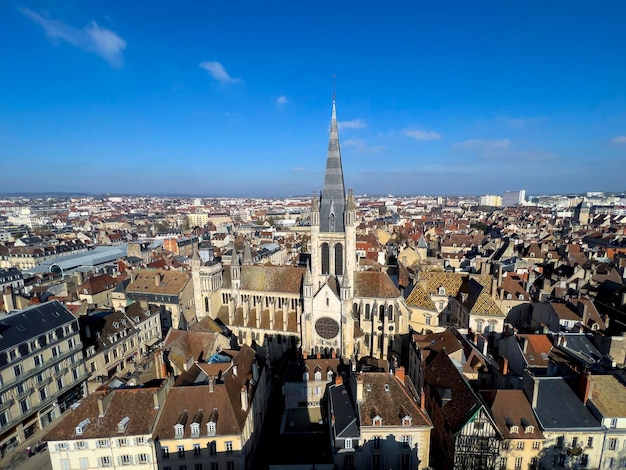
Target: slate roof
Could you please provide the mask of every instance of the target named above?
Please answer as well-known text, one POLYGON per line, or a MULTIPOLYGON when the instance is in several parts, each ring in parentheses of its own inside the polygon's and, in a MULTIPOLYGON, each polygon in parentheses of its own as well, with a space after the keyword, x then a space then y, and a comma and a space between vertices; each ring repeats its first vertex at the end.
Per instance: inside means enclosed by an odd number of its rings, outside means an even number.
POLYGON ((25 309, 6 315, 0 316, 0 351, 10 349, 15 347, 19 344, 37 337, 50 330, 54 330, 76 320, 72 313, 59 302, 55 300, 28 307, 25 309))
POLYGON ((98 438, 111 438, 147 434, 152 432, 158 409, 155 409, 153 395, 157 389, 117 389, 107 392, 113 394, 102 418, 99 417, 98 398, 104 396, 106 392, 95 392, 84 398, 79 406, 65 417, 46 435, 45 440, 52 441, 74 439, 78 440, 98 438), (130 418, 124 433, 118 433, 117 424, 126 417, 130 418), (89 419, 90 423, 85 427, 82 435, 76 435, 76 428, 84 419, 89 419))
POLYGON ((363 380, 363 402, 360 407, 360 421, 363 426, 372 426, 374 417, 378 415, 382 418, 382 426, 401 426, 403 418, 408 415, 412 421, 412 426, 433 426, 430 420, 417 403, 417 397, 412 396, 409 388, 394 375, 384 372, 365 372, 361 373, 363 380), (384 388, 388 385, 389 392, 384 388))
POLYGON ((593 428, 602 429, 601 425, 593 416, 589 410, 582 402, 562 377, 543 377, 534 379, 538 381, 537 400, 537 405, 534 410, 538 420, 545 431, 553 431, 563 429, 584 429, 593 428))
POLYGON ((387 273, 375 271, 362 271, 354 273, 354 297, 383 298, 397 298, 402 295, 387 273))
POLYGON ((332 415, 335 420, 334 428, 335 438, 358 438, 360 434, 355 411, 355 405, 348 390, 343 383, 330 386, 328 389, 329 397, 329 406, 332 411, 332 415))
MULTIPOLYGON (((306 268, 293 266, 241 266, 241 278, 240 289, 252 291, 300 294, 303 279, 306 268)), ((226 288, 232 288, 231 274, 230 269, 225 269, 223 273, 223 286, 226 288)))

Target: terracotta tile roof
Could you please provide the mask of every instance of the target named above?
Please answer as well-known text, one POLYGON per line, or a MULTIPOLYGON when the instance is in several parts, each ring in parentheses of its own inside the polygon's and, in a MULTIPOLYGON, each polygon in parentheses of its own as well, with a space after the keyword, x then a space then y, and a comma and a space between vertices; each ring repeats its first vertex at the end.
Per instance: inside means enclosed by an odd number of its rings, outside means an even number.
POLYGON ((592 375, 590 378, 592 387, 588 398, 604 417, 618 418, 622 418, 626 417, 626 386, 618 379, 611 375, 592 375))
POLYGON ((510 294, 513 299, 520 299, 520 296, 522 296, 521 300, 530 301, 530 295, 524 289, 521 282, 517 280, 507 276, 502 279, 502 289, 504 294, 504 298, 506 298, 506 294, 510 294))
POLYGON ((433 351, 438 352, 445 348, 446 352, 449 354, 454 352, 463 348, 461 343, 453 332, 449 330, 446 330, 439 333, 434 333, 425 335, 414 333, 413 338, 420 350, 427 349, 433 351))
POLYGON ((422 411, 417 403, 417 397, 412 396, 410 389, 394 375, 384 372, 365 372, 361 373, 363 380, 363 402, 359 408, 361 424, 365 426, 373 426, 373 417, 381 416, 383 426, 401 426, 403 418, 408 415, 411 419, 412 426, 432 426, 431 422, 426 413, 422 411))
POLYGON ((522 350, 523 352, 523 345, 522 341, 527 341, 526 350, 524 354, 526 360, 529 365, 533 367, 547 367, 549 363, 548 356, 553 347, 551 340, 547 335, 541 334, 518 334, 517 337, 521 344, 522 350))
POLYGON ((194 361, 205 360, 215 352, 218 341, 218 333, 177 330, 171 329, 168 333, 163 346, 163 351, 169 351, 168 356, 169 360, 175 363, 180 370, 184 369, 183 365, 192 357, 194 361))
POLYGON ((107 274, 100 274, 102 275, 95 276, 88 279, 81 285, 79 289, 79 293, 91 295, 99 293, 116 287, 118 283, 118 279, 114 278, 107 274))
POLYGON ((191 278, 188 273, 175 270, 166 270, 164 269, 154 270, 143 269, 135 271, 133 278, 127 287, 127 292, 143 294, 153 293, 154 294, 179 295, 191 278))
MULTIPOLYGON (((241 290, 298 294, 301 292, 302 282, 306 268, 291 266, 266 266, 241 266, 241 290)), ((232 288, 231 274, 230 269, 225 269, 223 275, 224 287, 228 288, 232 288)))
MULTIPOLYGON (((156 389, 119 389, 109 391, 111 397, 103 417, 99 417, 98 398, 107 394, 99 391, 85 397, 79 407, 72 411, 45 436, 46 441, 76 439, 110 438, 146 434, 151 434, 158 410, 154 406, 153 393, 156 393, 156 389), (85 427, 82 435, 76 435, 76 428, 84 419, 89 419, 89 424, 85 427), (128 425, 123 433, 118 433, 117 426, 125 417, 129 418, 128 425)), ((106 404, 107 397, 103 401, 106 404)))
POLYGON ((554 302, 549 304, 550 305, 560 320, 581 321, 581 317, 567 304, 554 302))
POLYGON ((534 414, 531 406, 527 399, 523 390, 492 390, 480 392, 491 410, 491 414, 497 427, 504 439, 520 439, 543 440, 544 436, 534 414), (516 433, 511 432, 514 425, 519 428, 516 433), (532 426, 532 432, 526 432, 528 426, 532 426))
POLYGON ((402 295, 389 276, 385 273, 373 271, 354 272, 354 297, 396 298, 402 295))
POLYGON ((446 422, 452 433, 454 433, 461 429, 465 424, 478 410, 482 405, 482 403, 472 390, 469 384, 461 373, 459 372, 445 352, 440 352, 434 357, 430 363, 424 370, 424 378, 430 389, 431 396, 426 399, 432 400, 439 400, 438 393, 438 389, 443 390, 450 390, 452 399, 443 406, 442 413, 446 422))
MULTIPOLYGON (((243 430, 243 426, 248 412, 243 410, 241 406, 241 388, 250 382, 252 375, 252 363, 256 356, 256 351, 244 344, 240 350, 233 355, 233 366, 222 374, 222 381, 213 385, 213 392, 210 391, 210 385, 199 385, 171 388, 168 395, 154 434, 155 438, 166 439, 171 439, 175 438, 174 427, 187 411, 184 429, 184 437, 191 437, 190 425, 193 417, 202 412, 200 427, 200 436, 206 436, 206 425, 211 415, 217 409, 216 435, 240 434, 243 430), (234 373, 234 366, 237 366, 237 374, 234 373)), ((251 387, 250 393, 254 393, 251 387)))

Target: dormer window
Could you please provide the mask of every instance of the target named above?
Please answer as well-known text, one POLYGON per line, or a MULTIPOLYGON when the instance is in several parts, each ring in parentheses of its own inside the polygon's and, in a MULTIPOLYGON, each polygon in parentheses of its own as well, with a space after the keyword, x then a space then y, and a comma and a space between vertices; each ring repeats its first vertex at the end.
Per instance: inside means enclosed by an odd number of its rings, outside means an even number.
POLYGON ((315 374, 315 379, 316 381, 320 381, 322 380, 322 376, 321 371, 316 371, 315 374))
POLYGON ((534 426, 530 425, 529 425, 525 427, 524 432, 528 434, 534 433, 534 426))
POLYGON ((412 422, 412 418, 408 415, 402 418, 402 426, 411 426, 412 422))
POLYGON ((199 437, 200 429, 200 424, 198 423, 192 423, 190 427, 191 429, 191 436, 192 438, 199 437))
POLYGON ((519 294, 518 299, 520 300, 524 300, 524 296, 523 294, 519 294))
POLYGON ((331 370, 327 372, 327 381, 333 381, 333 371, 331 370))
POLYGON ((511 300, 512 299, 512 295, 509 293, 508 292, 506 296, 507 300, 511 300))
POLYGON ((176 424, 174 427, 175 434, 175 438, 182 438, 184 435, 184 426, 181 424, 176 424))
POLYGON ((517 434, 519 431, 519 427, 515 425, 510 427, 510 433, 513 434, 517 434))
POLYGON ((445 287, 441 286, 440 286, 438 290, 438 295, 444 296, 446 295, 446 291, 445 287))
POLYGON ((126 430, 130 419, 129 417, 125 417, 118 423, 117 428, 117 432, 120 433, 124 433, 126 430))
POLYGON ((373 419, 373 426, 382 426, 382 417, 381 417, 377 415, 373 419))
POLYGON ((76 427, 75 429, 76 433, 76 435, 82 435, 84 432, 88 424, 90 424, 90 422, 89 418, 87 418, 79 423, 76 427))
POLYGON ((207 425, 207 432, 208 436, 214 436, 216 432, 216 423, 214 422, 208 422, 207 425))
POLYGON ((302 380, 306 382, 309 380, 309 376, 308 372, 304 372, 303 374, 303 378, 302 380))

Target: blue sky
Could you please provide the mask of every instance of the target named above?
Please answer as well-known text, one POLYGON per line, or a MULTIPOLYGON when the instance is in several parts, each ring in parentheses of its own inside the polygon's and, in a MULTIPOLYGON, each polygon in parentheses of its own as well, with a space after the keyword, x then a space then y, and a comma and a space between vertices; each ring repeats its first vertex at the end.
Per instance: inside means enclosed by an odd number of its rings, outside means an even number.
POLYGON ((4 172, 0 192, 29 191, 65 191, 223 196, 268 196, 307 195, 322 187, 330 119, 333 73, 336 77, 337 109, 346 186, 361 194, 485 194, 525 188, 531 194, 582 192, 590 190, 623 191, 626 144, 626 4, 622 1, 442 1, 380 2, 368 1, 162 2, 4 1, 0 6, 0 160, 4 172))

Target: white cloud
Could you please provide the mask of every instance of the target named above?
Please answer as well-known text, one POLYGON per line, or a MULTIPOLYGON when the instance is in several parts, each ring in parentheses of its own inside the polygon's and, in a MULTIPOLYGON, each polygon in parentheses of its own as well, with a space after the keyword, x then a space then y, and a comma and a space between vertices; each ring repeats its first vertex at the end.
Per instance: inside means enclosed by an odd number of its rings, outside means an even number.
POLYGON ((366 121, 362 119, 352 119, 354 120, 346 121, 339 121, 337 124, 339 129, 356 129, 363 128, 367 127, 366 121))
POLYGON ((611 142, 615 144, 626 144, 626 135, 619 135, 621 136, 617 136, 612 139, 611 142))
POLYGON ((433 131, 415 130, 408 129, 404 131, 404 135, 418 140, 436 140, 441 138, 440 134, 433 131))
POLYGON ((289 101, 286 97, 285 95, 280 95, 276 100, 276 104, 279 106, 285 105, 289 103, 289 101))
POLYGON ((220 62, 214 61, 206 61, 199 64, 199 66, 207 71, 214 79, 218 81, 222 84, 228 84, 237 83, 241 81, 240 79, 231 77, 224 68, 220 62))
POLYGON ((386 147, 381 145, 377 146, 369 146, 365 140, 361 139, 349 139, 345 141, 340 144, 345 147, 352 147, 359 153, 366 153, 370 154, 373 153, 377 153, 386 148, 386 147))
POLYGON ((507 139, 496 140, 474 139, 471 139, 453 144, 453 149, 457 150, 474 151, 484 155, 507 149, 510 147, 510 141, 507 139))
POLYGON ((113 67, 121 67, 123 64, 122 52, 126 49, 126 41, 121 38, 114 32, 106 28, 99 26, 94 20, 87 26, 81 29, 75 28, 61 21, 48 18, 41 15, 27 8, 21 8, 20 12, 40 26, 50 38, 64 41, 84 51, 94 53, 101 56, 113 67))

